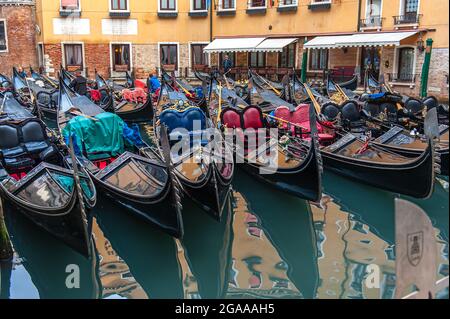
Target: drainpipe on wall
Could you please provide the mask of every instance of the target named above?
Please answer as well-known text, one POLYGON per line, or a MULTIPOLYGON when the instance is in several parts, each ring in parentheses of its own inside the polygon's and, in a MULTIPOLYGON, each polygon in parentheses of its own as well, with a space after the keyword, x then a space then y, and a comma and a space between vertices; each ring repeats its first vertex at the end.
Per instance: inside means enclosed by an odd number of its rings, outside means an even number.
POLYGON ((428 79, 431 56, 432 46, 433 40, 429 37, 426 41, 426 48, 424 62, 422 69, 421 82, 421 89, 420 96, 423 98, 427 96, 428 79))
POLYGON ((209 11, 210 29, 210 42, 214 41, 213 40, 213 5, 215 1, 211 0, 209 2, 209 11))
POLYGON ((362 0, 358 0, 358 6, 357 23, 357 28, 356 32, 359 32, 360 31, 360 27, 361 13, 362 4, 362 0))

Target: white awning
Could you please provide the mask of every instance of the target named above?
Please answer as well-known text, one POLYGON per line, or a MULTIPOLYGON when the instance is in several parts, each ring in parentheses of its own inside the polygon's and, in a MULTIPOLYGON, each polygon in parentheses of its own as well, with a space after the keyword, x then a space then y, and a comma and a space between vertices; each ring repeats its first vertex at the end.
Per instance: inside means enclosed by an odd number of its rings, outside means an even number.
POLYGON ((298 40, 295 38, 282 38, 278 39, 272 38, 274 39, 266 39, 255 48, 255 51, 260 52, 282 52, 284 47, 288 46, 289 45, 298 40))
POLYGON ((216 39, 205 47, 204 50, 205 53, 228 52, 248 52, 252 51, 261 43, 266 39, 264 38, 227 38, 225 39, 216 39))
POLYGON ((396 46, 400 45, 400 41, 416 34, 416 31, 407 32, 363 33, 359 33, 351 35, 337 36, 319 36, 305 43, 304 47, 312 49, 323 48, 357 47, 366 46, 396 46))

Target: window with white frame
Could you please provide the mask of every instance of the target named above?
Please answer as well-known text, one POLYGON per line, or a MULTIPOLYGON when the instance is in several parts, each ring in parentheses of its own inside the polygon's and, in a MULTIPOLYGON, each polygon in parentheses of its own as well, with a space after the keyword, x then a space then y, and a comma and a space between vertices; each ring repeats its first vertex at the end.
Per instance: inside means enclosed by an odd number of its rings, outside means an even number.
POLYGON ((309 62, 308 67, 309 65, 309 70, 315 70, 313 71, 319 70, 323 70, 327 69, 328 65, 328 57, 329 53, 328 49, 311 49, 310 51, 309 49, 309 54, 308 59, 309 57, 309 62))
POLYGON ((7 35, 6 20, 0 20, 0 52, 4 52, 8 51, 8 44, 7 35))
POLYGON ((236 0, 219 0, 219 11, 224 10, 236 10, 236 0))
POLYGON ((402 47, 397 49, 396 53, 397 57, 397 73, 396 80, 404 82, 412 82, 414 79, 415 69, 414 71, 415 63, 415 49, 412 47, 402 47))
POLYGON ((331 3, 331 0, 311 0, 311 4, 313 5, 316 4, 320 4, 331 3))
POLYGON ((266 0, 248 0, 248 8, 266 8, 266 0))
POLYGON ((71 43, 69 44, 63 44, 64 55, 65 67, 70 71, 83 70, 84 68, 83 53, 83 45, 79 43, 75 44, 71 43))
POLYGON ((118 43, 115 43, 111 44, 112 63, 113 71, 118 72, 122 72, 131 71, 131 45, 129 44, 118 43))
POLYGON ((80 0, 61 0, 60 3, 60 10, 63 11, 80 11, 80 0))
POLYGON ((110 10, 113 11, 129 11, 129 7, 128 2, 130 0, 110 0, 110 10))
POLYGON ((367 0, 366 13, 366 18, 376 17, 380 17, 381 15, 382 0, 367 0))
POLYGON ((403 2, 402 9, 402 13, 406 15, 409 14, 416 14, 418 13, 419 5, 419 0, 402 0, 403 2))
POLYGON ((191 0, 191 11, 207 11, 207 0, 191 0))
POLYGON ((298 4, 298 0, 279 0, 279 5, 280 7, 297 6, 298 4))
POLYGON ((158 0, 159 2, 159 11, 168 11, 170 12, 177 11, 177 0, 158 0))
POLYGON ((194 70, 197 69, 202 68, 208 65, 209 63, 208 58, 208 54, 203 51, 207 44, 199 43, 194 43, 192 44, 191 45, 191 66, 194 70))
POLYGON ((178 64, 178 45, 176 44, 160 44, 160 64, 168 70, 168 71, 177 70, 178 64))

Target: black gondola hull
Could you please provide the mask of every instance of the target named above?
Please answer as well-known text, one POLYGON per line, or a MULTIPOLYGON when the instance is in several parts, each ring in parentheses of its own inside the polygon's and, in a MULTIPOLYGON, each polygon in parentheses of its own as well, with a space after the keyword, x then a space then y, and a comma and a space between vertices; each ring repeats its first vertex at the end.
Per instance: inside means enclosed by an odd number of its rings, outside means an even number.
POLYGON ((147 122, 152 120, 154 115, 153 103, 151 97, 147 98, 147 102, 140 107, 132 111, 127 111, 121 112, 120 110, 116 110, 115 113, 121 117, 124 121, 129 122, 147 122))
POLYGON ((369 185, 385 190, 418 198, 426 198, 430 196, 433 190, 434 182, 434 166, 433 151, 430 145, 422 155, 414 161, 412 160, 401 165, 393 165, 370 162, 364 162, 342 157, 326 152, 322 152, 324 168, 338 174, 369 185))

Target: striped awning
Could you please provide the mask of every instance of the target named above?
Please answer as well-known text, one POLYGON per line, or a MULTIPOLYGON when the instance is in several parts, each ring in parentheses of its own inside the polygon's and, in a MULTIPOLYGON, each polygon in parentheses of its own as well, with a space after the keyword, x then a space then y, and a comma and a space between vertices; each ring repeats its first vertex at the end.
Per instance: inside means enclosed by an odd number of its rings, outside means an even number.
POLYGON ((400 41, 417 34, 417 31, 412 31, 408 32, 397 32, 363 33, 356 33, 351 35, 331 36, 319 36, 305 43, 304 47, 312 49, 327 48, 355 47, 368 46, 396 46, 400 45, 400 41))
POLYGON ((296 38, 227 38, 225 39, 216 39, 203 49, 205 53, 230 52, 282 52, 283 48, 296 41, 296 38))

